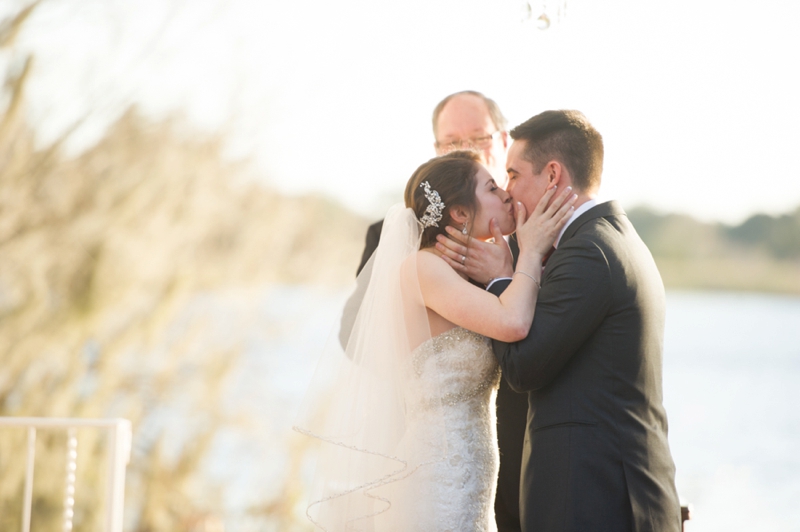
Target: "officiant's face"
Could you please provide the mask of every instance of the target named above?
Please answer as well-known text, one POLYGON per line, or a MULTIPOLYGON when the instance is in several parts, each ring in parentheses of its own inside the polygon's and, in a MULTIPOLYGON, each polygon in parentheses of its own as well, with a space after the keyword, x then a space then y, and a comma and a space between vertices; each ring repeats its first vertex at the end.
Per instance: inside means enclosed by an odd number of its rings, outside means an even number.
POLYGON ((509 149, 506 168, 508 173, 508 184, 506 189, 514 202, 519 201, 525 206, 527 213, 531 214, 550 184, 546 168, 537 174, 533 163, 525 159, 526 141, 516 140, 509 149))
POLYGON ((438 156, 459 149, 473 149, 481 157, 481 161, 499 184, 504 186, 506 174, 504 166, 505 154, 507 143, 507 133, 499 131, 493 122, 487 105, 481 98, 470 94, 461 94, 450 99, 442 110, 437 120, 435 149, 438 156))

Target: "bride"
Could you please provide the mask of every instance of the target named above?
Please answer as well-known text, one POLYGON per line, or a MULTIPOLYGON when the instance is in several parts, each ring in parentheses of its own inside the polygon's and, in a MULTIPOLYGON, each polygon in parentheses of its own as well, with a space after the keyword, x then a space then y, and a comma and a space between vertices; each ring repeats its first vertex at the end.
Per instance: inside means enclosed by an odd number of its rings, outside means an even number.
POLYGON ((493 507, 498 461, 494 412, 494 395, 500 376, 489 338, 512 342, 525 338, 532 322, 541 276, 541 260, 571 215, 575 198, 567 189, 551 202, 557 189, 550 189, 528 218, 522 204, 512 205, 510 196, 497 185, 472 152, 455 152, 427 161, 414 172, 405 189, 405 205, 392 206, 385 219, 378 248, 359 276, 354 316, 345 317, 344 354, 338 343, 331 343, 321 357, 295 430, 323 441, 307 516, 319 529, 333 531, 495 531, 493 507), (466 236, 486 240, 516 231, 520 252, 512 282, 499 299, 449 267, 435 247, 436 239, 448 225, 460 228, 466 236))

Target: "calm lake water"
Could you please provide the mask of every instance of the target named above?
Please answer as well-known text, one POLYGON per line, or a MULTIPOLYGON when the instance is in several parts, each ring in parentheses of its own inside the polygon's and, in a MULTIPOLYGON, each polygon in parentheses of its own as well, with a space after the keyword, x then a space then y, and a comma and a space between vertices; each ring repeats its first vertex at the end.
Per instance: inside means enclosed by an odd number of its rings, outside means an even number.
POLYGON ((677 483, 680 494, 695 510, 689 531, 757 530, 772 531, 800 531, 800 353, 800 298, 747 294, 674 292, 668 294, 668 306, 664 368, 665 405, 669 416, 671 449, 677 466, 677 483))
MULTIPOLYGON (((708 292, 668 292, 664 368, 665 403, 670 423, 669 439, 677 470, 677 487, 682 500, 693 507, 693 520, 686 524, 689 532, 752 530, 800 532, 800 312, 800 298, 755 294, 708 292)), ((220 459, 218 475, 230 477, 229 503, 234 506, 255 502, 281 490, 288 474, 289 447, 295 440, 290 428, 323 343, 336 328, 338 311, 348 294, 304 287, 274 287, 267 292, 257 313, 263 329, 251 338, 231 402, 257 422, 246 435, 231 433, 219 451, 236 460, 220 459)))

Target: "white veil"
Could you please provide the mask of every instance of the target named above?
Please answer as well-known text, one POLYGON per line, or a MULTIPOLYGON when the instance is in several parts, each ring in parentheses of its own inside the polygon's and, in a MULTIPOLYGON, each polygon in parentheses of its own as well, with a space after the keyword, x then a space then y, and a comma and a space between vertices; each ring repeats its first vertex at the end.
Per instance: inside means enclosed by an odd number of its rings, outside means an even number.
MULTIPOLYGON (((413 482, 421 467, 445 458, 447 449, 444 419, 433 409, 426 412, 426 422, 437 428, 426 432, 426 442, 419 441, 407 432, 409 394, 442 397, 434 390, 421 388, 418 380, 413 381, 412 358, 414 349, 431 337, 426 310, 420 293, 415 260, 421 236, 420 225, 412 210, 397 204, 390 209, 385 219, 378 248, 358 277, 358 287, 342 320, 341 342, 329 341, 319 362, 294 430, 322 441, 316 475, 307 512, 312 522, 322 530, 373 530, 379 528, 401 529, 406 512, 400 511, 397 501, 413 482)), ((426 387, 438 387, 441 379, 426 366, 426 387)))

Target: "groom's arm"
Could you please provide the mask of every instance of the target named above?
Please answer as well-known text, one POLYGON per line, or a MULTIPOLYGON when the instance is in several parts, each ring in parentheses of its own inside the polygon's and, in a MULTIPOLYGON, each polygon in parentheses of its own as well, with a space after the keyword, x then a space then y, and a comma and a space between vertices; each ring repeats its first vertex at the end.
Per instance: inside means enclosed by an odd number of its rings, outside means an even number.
MULTIPOLYGON (((611 294, 611 277, 606 257, 600 248, 590 241, 577 242, 572 241, 550 259, 538 298, 532 326, 527 337, 519 342, 509 343, 493 340, 493 348, 508 383, 517 393, 540 389, 551 382, 600 324, 608 311, 611 294)), ((508 281, 498 281, 489 290, 498 296, 508 286, 508 281)))

